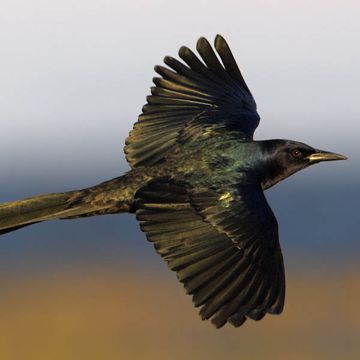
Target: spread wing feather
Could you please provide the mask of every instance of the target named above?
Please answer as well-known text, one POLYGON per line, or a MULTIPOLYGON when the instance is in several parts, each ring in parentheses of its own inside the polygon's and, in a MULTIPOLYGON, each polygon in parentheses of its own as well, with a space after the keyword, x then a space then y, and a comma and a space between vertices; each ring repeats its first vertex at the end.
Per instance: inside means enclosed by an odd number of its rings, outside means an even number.
MULTIPOLYGON (((251 139, 259 121, 255 102, 245 82, 230 50, 224 38, 218 35, 215 40, 215 47, 217 54, 205 38, 199 38, 197 45, 197 50, 203 62, 187 47, 181 47, 178 54, 184 63, 170 57, 165 57, 164 62, 169 68, 162 66, 156 66, 155 70, 160 76, 153 79, 155 86, 151 88, 151 95, 147 97, 147 103, 143 108, 142 113, 126 141, 125 151, 128 161, 132 167, 143 165, 151 165, 162 161, 178 142, 185 139, 180 135, 189 124, 198 130, 191 132, 198 137, 204 134, 212 136, 225 131, 240 139, 251 139)), ((193 138, 188 136, 186 140, 193 138)))
POLYGON ((259 320, 267 313, 280 313, 283 307, 285 290, 283 262, 277 234, 277 222, 260 188, 253 185, 237 185, 228 190, 190 189, 184 184, 178 184, 166 179, 151 182, 137 193, 137 218, 149 241, 153 242, 156 250, 167 262, 170 268, 176 272, 178 278, 184 285, 187 293, 192 294, 194 304, 201 307, 200 314, 203 319, 211 319, 217 328, 228 322, 238 327, 248 318, 259 320))

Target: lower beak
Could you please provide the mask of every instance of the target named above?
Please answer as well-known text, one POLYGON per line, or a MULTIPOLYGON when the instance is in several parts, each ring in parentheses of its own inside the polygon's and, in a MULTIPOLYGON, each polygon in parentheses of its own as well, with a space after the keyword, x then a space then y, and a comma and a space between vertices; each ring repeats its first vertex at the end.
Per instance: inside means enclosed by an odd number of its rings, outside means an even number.
POLYGON ((329 161, 340 160, 347 160, 347 158, 346 156, 330 152, 319 150, 316 151, 316 152, 308 156, 307 159, 311 162, 329 161))

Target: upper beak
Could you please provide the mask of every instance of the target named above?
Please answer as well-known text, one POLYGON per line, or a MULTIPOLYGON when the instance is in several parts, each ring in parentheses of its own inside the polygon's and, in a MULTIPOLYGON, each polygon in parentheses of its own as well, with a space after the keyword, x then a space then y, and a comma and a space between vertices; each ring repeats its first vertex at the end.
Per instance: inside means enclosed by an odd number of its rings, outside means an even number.
POLYGON ((311 162, 329 161, 340 160, 347 160, 347 157, 343 155, 325 151, 320 150, 316 150, 316 152, 308 156, 307 159, 311 162))

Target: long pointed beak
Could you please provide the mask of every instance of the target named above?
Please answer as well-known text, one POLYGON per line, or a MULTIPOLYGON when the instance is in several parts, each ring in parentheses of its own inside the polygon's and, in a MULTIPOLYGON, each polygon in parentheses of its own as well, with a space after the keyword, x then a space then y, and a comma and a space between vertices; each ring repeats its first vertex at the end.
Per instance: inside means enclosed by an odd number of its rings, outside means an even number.
POLYGON ((347 157, 343 155, 325 151, 319 150, 316 151, 316 152, 308 156, 307 159, 311 162, 329 161, 340 160, 347 160, 347 157))

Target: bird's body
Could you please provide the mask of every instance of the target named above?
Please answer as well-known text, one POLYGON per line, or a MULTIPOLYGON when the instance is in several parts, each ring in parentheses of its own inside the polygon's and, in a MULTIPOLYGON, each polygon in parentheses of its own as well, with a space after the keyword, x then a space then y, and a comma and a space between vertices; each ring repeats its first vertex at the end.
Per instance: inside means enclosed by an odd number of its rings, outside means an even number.
POLYGON ((278 237, 278 227, 276 219, 264 196, 263 191, 296 172, 320 161, 345 159, 344 156, 318 150, 299 142, 287 140, 253 141, 253 134, 260 120, 255 102, 225 41, 221 36, 217 36, 214 43, 220 60, 205 38, 199 39, 197 48, 204 62, 200 61, 188 48, 182 47, 178 53, 186 64, 167 56, 164 61, 171 69, 159 66, 154 69, 162 76, 154 79, 155 87, 126 142, 125 151, 131 170, 122 176, 84 190, 37 196, 24 200, 0 204, 0 235, 34 223, 54 219, 71 219, 79 217, 126 212, 136 213, 142 230, 184 285, 188 293, 193 295, 194 304, 201 307, 200 313, 203 319, 211 319, 218 328, 228 322, 238 327, 248 318, 259 320, 267 313, 277 314, 282 312, 285 294, 285 282, 283 262, 278 237))

